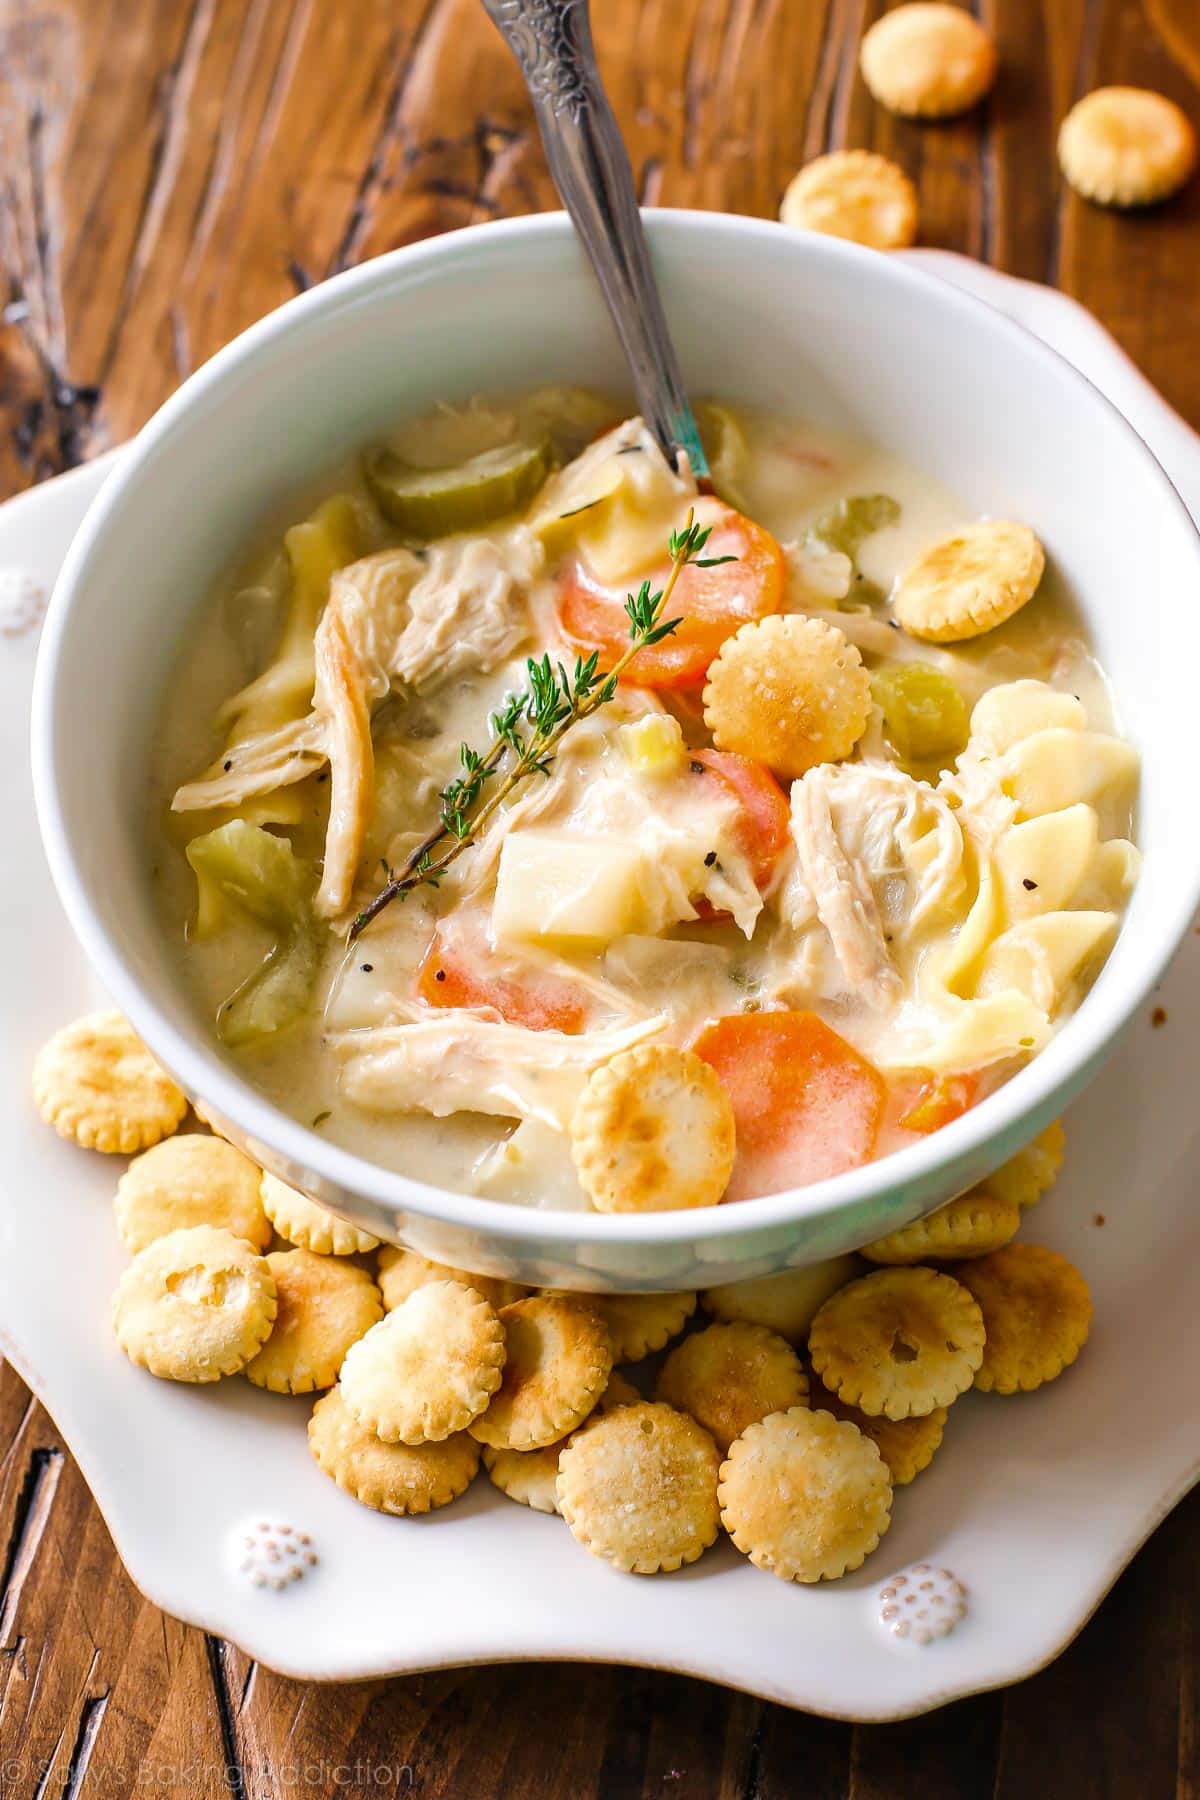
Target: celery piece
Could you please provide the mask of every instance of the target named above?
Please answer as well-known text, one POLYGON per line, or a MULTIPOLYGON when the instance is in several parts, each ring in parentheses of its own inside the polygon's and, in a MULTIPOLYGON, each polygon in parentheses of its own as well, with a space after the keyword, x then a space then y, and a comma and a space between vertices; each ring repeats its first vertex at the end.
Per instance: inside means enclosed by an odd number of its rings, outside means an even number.
POLYGON ((289 935, 311 925, 311 906, 317 880, 312 865, 297 857, 289 841, 239 817, 192 840, 185 852, 199 883, 213 886, 260 922, 289 935))
POLYGON ((217 1031, 221 1041, 231 1048, 245 1047, 281 1032, 305 1015, 320 966, 321 946, 317 932, 310 925, 277 943, 260 967, 221 1005, 217 1015, 217 1031))
POLYGON ((964 698, 952 680, 940 670, 921 662, 900 663, 879 670, 871 677, 872 693, 883 715, 885 734, 904 761, 911 764, 948 763, 966 746, 969 730, 969 714, 964 698))
POLYGON ((188 936, 195 941, 208 939, 216 935, 230 923, 230 902, 223 888, 206 870, 202 860, 200 864, 192 864, 197 886, 197 898, 195 919, 188 936))
POLYGON ((808 539, 829 550, 840 551, 856 564, 859 550, 864 540, 878 531, 897 522, 902 510, 894 497, 884 494, 845 496, 817 517, 809 529, 808 539))
POLYGON ((218 1009, 217 1032, 223 1042, 233 1048, 247 1045, 285 1029, 305 1014, 320 965, 323 933, 311 910, 317 875, 312 864, 296 856, 289 841, 243 819, 235 819, 195 839, 187 847, 187 858, 197 878, 200 900, 199 927, 213 922, 214 910, 231 901, 278 935, 269 955, 218 1009))
POLYGON ((548 440, 533 441, 517 442, 487 450, 451 468, 431 469, 408 464, 386 447, 367 451, 363 465, 366 483, 382 515, 398 529, 424 540, 479 528, 528 504, 549 472, 551 458, 548 440))

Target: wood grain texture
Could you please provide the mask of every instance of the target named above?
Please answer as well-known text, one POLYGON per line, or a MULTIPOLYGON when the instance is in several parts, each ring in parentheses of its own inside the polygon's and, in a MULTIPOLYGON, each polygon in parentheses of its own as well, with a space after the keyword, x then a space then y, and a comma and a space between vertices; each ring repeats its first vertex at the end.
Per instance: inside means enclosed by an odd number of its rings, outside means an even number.
MULTIPOLYGON (((134 1591, 55 1427, 8 1370, 0 1372, 0 1800, 143 1792, 272 1800, 285 1793, 417 1794, 466 1800, 686 1795, 691 1800, 863 1800, 1051 1796, 1200 1800, 1200 1494, 1168 1519, 1074 1646, 1026 1684, 906 1725, 865 1729, 805 1717, 681 1678, 598 1667, 499 1668, 324 1690, 290 1683, 161 1614, 134 1591)), ((189 371, 266 310, 342 268, 428 234, 555 204, 516 68, 473 0, 0 0, 0 495, 17 491, 130 435, 189 371)), ((1118 217, 1081 203, 1059 181, 1052 152, 1058 121, 1075 98, 1103 81, 1152 84, 1200 116, 1200 7, 1195 0, 972 0, 1001 47, 1002 75, 991 100, 969 119, 922 127, 891 118, 872 104, 857 73, 857 47, 882 0, 596 0, 594 34, 644 202, 773 214, 786 181, 803 159, 842 144, 874 146, 901 161, 919 185, 923 242, 964 251, 1020 276, 1057 283, 1089 305, 1182 413, 1200 426, 1200 183, 1147 216, 1118 217)))

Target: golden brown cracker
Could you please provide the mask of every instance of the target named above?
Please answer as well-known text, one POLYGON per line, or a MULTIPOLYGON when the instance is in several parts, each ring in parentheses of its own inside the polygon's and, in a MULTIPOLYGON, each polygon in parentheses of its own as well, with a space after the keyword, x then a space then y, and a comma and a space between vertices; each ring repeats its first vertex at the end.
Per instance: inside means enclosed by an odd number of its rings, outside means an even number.
POLYGON ((725 1191, 735 1158, 735 1131, 732 1102, 716 1074, 696 1053, 665 1044, 646 1044, 619 1053, 592 1073, 577 1106, 570 1127, 572 1153, 582 1186, 596 1209, 607 1212, 675 1210, 716 1205, 725 1191))
POLYGON ((158 1377, 187 1382, 210 1382, 243 1369, 269 1335, 276 1313, 275 1285, 268 1263, 244 1240, 221 1228, 195 1225, 157 1238, 135 1256, 118 1284, 112 1310, 118 1344, 130 1359, 158 1377))
POLYGON ((557 1489, 558 1508, 579 1543, 620 1570, 646 1574, 672 1570, 696 1560, 715 1539, 719 1525, 717 1501, 718 1454, 710 1436, 688 1416, 662 1404, 643 1402, 621 1407, 575 1437, 560 1456, 557 1489))
POLYGON ((451 1502, 467 1489, 478 1468, 479 1446, 464 1432, 439 1441, 412 1445, 383 1442, 351 1412, 337 1386, 316 1403, 308 1428, 309 1447, 320 1468, 351 1496, 375 1510, 394 1515, 422 1514, 451 1502))
POLYGON ((134 1255, 156 1238, 174 1230, 204 1224, 227 1229, 262 1251, 270 1244, 272 1232, 260 1200, 261 1171, 247 1156, 223 1139, 199 1133, 176 1134, 135 1157, 119 1181, 115 1201, 116 1227, 126 1249, 134 1255))
POLYGON ((33 1097, 43 1119, 62 1135, 83 1147, 110 1153, 133 1154, 159 1142, 177 1128, 189 1108, 186 1096, 154 1060, 123 1016, 113 1012, 88 1015, 59 1030, 42 1048, 35 1061, 32 1078, 33 1097))
POLYGON ((1034 1390, 1062 1373, 1078 1356, 1089 1334, 1093 1303, 1084 1277, 1067 1259, 1043 1246, 1018 1241, 983 1259, 956 1267, 955 1276, 972 1294, 981 1308, 988 1339, 974 1385, 982 1391, 1006 1394, 1034 1390))
POLYGON ((851 1423, 837 1420, 828 1412, 799 1407, 773 1414, 751 1426, 733 1444, 720 1470, 719 1495, 722 1522, 736 1546, 757 1566, 786 1580, 809 1583, 836 1578, 859 1567, 879 1542, 890 1522, 892 1488, 887 1469, 877 1447, 851 1423))
POLYGON ((505 1360, 504 1330, 495 1312, 475 1290, 454 1282, 424 1284, 351 1346, 341 1367, 340 1385, 346 1404, 359 1420, 387 1442, 422 1443, 442 1440, 470 1426, 499 1388, 505 1360))
POLYGON ((872 708, 870 681, 858 650, 835 625, 796 614, 779 614, 742 626, 723 646, 710 667, 703 697, 705 722, 717 747, 766 764, 785 777, 798 777, 817 764, 847 758, 867 727, 872 708))
POLYGON ((980 1309, 964 1286, 948 1275, 924 1267, 882 1268, 840 1290, 818 1311, 809 1337, 809 1355, 822 1384, 865 1412, 897 1419, 928 1413, 947 1405, 969 1388, 983 1358, 984 1326, 980 1309))
POLYGON ((334 1385, 348 1349, 383 1317, 383 1306, 376 1284, 365 1270, 344 1260, 294 1248, 268 1253, 266 1260, 276 1286, 277 1315, 269 1338, 244 1371, 254 1385, 279 1393, 304 1393, 334 1385))

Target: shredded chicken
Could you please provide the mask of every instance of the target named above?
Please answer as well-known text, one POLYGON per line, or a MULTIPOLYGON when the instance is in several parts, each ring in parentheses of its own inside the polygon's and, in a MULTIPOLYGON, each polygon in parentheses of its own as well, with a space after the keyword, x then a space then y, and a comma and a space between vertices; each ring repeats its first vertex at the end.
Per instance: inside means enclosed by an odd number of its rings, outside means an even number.
POLYGON ((374 759, 371 732, 370 692, 363 664, 335 591, 326 609, 315 636, 316 664, 314 711, 324 721, 326 746, 331 770, 330 800, 322 878, 316 899, 316 911, 329 918, 337 915, 348 903, 373 802, 374 759))
POLYGON ((326 760, 324 723, 315 714, 233 746, 204 776, 179 788, 172 799, 172 809, 180 812, 238 806, 257 794, 273 792, 302 780, 322 767, 326 760))
POLYGON ((992 854, 1001 838, 1014 822, 1018 811, 1016 803, 1004 790, 1005 758, 978 751, 972 743, 959 757, 954 771, 942 772, 938 791, 958 807, 964 830, 970 835, 983 856, 992 854))
POLYGON ((963 846, 961 826, 945 798, 927 785, 887 766, 854 763, 816 767, 792 786, 792 827, 799 860, 784 897, 791 924, 801 929, 815 913, 829 935, 845 976, 878 1010, 894 1005, 902 984, 887 940, 907 941, 939 909, 953 898, 961 881, 963 846))
MULTIPOLYGON (((340 620, 347 639, 353 646, 370 702, 374 705, 388 693, 397 644, 401 642, 410 622, 413 597, 428 574, 428 564, 408 549, 396 547, 366 557, 334 573, 322 622, 333 612, 340 620)), ((443 592, 443 605, 449 613, 457 612, 457 595, 443 592)))
POLYGON ((381 551, 335 573, 315 638, 315 684, 312 710, 305 719, 237 745, 214 770, 177 790, 172 807, 181 811, 236 805, 250 797, 302 779, 328 762, 331 769, 331 802, 318 911, 335 917, 348 903, 372 808, 374 767, 370 716, 395 685, 426 688, 468 668, 489 672, 503 662, 530 629, 524 594, 540 568, 542 551, 535 537, 521 526, 497 538, 449 538, 432 546, 423 560, 402 547, 381 551))
POLYGON ((873 891, 860 862, 846 854, 835 831, 828 790, 820 779, 824 769, 818 767, 792 786, 792 824, 803 878, 814 899, 818 915, 833 942, 844 973, 877 1010, 891 1006, 900 996, 900 978, 889 956, 873 891))
POLYGON ((341 1087, 347 1100, 375 1111, 423 1111, 438 1117, 464 1111, 538 1121, 565 1131, 589 1073, 617 1053, 656 1036, 667 1023, 660 1014, 634 1024, 573 1036, 485 1020, 461 1008, 422 1014, 414 1007, 408 1021, 385 1027, 335 1035, 329 1041, 342 1062, 341 1087))
POLYGON ((444 539, 430 547, 425 569, 408 594, 408 619, 386 660, 392 681, 421 689, 440 684, 466 669, 490 672, 507 659, 529 632, 529 619, 523 596, 540 571, 543 553, 537 538, 521 525, 498 537, 444 539))

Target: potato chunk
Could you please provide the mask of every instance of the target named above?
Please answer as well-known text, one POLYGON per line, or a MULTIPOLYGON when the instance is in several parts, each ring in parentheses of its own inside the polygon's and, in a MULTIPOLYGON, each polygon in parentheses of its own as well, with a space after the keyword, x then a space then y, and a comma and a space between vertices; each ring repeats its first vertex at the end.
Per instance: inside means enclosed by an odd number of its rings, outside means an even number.
POLYGON ((643 854, 636 841, 610 837, 601 841, 564 832, 515 831, 504 843, 500 859, 493 913, 493 927, 498 940, 539 940, 573 946, 604 945, 616 937, 644 929, 647 922, 642 888, 643 854))

